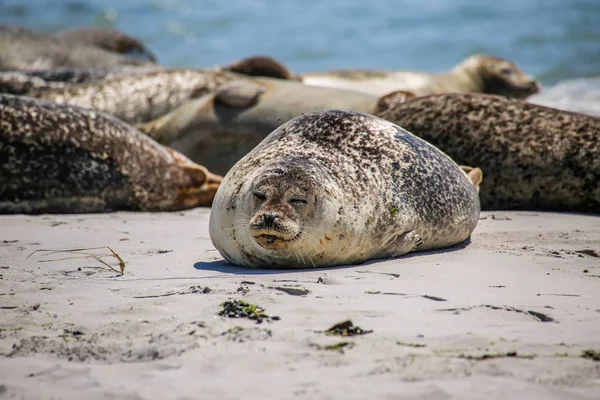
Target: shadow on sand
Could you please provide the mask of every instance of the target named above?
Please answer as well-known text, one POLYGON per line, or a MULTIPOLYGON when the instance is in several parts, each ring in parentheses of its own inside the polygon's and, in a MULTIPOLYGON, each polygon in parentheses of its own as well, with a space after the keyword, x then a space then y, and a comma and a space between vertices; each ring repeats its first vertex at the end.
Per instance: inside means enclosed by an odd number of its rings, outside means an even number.
MULTIPOLYGON (((221 272, 222 273, 244 275, 260 275, 279 274, 300 271, 330 271, 372 265, 388 261, 393 259, 385 259, 369 260, 361 264, 337 266, 333 267, 315 268, 306 268, 300 269, 296 268, 266 269, 256 269, 232 265, 223 259, 214 261, 201 261, 197 262, 192 266, 197 270, 221 272)), ((447 248, 428 251, 411 253, 395 258, 399 260, 408 260, 415 257, 419 257, 437 254, 442 254, 464 249, 471 243, 470 237, 463 242, 447 248)))

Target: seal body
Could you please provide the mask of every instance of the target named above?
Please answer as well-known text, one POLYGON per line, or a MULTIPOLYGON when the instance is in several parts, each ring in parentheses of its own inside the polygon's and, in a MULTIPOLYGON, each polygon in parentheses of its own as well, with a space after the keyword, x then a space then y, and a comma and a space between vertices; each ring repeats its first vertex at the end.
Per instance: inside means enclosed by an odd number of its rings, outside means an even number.
POLYGON ((56 37, 22 27, 4 25, 0 25, 0 70, 15 70, 46 69, 58 67, 103 67, 123 65, 147 65, 149 62, 106 50, 102 48, 85 44, 77 44, 65 42, 56 37))
POLYGON ((107 28, 96 28, 84 27, 65 30, 55 33, 53 36, 65 43, 70 44, 76 44, 89 45, 104 49, 115 53, 122 54, 153 62, 156 62, 156 57, 141 41, 118 30, 107 28))
POLYGON ((149 211, 174 210, 210 205, 220 179, 180 154, 164 147, 119 120, 98 112, 20 96, 0 95, 0 213, 75 213, 120 210, 142 210, 149 211))
POLYGON ((225 259, 231 263, 248 267, 273 268, 321 267, 364 262, 369 259, 393 257, 417 250, 428 250, 450 246, 467 239, 477 224, 479 213, 479 203, 476 189, 467 176, 453 161, 439 150, 394 124, 366 114, 344 111, 320 111, 295 118, 277 129, 229 171, 217 193, 211 213, 209 231, 213 243, 225 259))
POLYGON ((401 126, 439 148, 460 164, 476 165, 482 169, 485 178, 480 190, 482 209, 517 209, 600 212, 600 118, 546 107, 519 100, 488 95, 463 93, 434 95, 416 98, 392 105, 377 115, 401 126))
POLYGON ((96 110, 110 114, 130 124, 149 121, 162 115, 193 98, 202 96, 216 89, 219 85, 232 80, 240 79, 240 75, 227 71, 205 70, 169 69, 117 76, 111 79, 89 82, 84 84, 58 88, 37 90, 28 92, 29 96, 50 100, 62 104, 68 104, 96 110))
POLYGON ((30 93, 35 94, 45 90, 56 89, 61 89, 70 86, 96 81, 109 80, 120 76, 140 74, 162 70, 165 68, 154 65, 152 66, 126 66, 91 68, 65 67, 58 67, 53 69, 8 71, 0 72, 0 93, 20 95, 24 95, 30 93))
POLYGON ((334 71, 306 74, 302 76, 302 80, 305 84, 359 91, 379 96, 398 90, 410 91, 420 96, 436 93, 461 92, 477 92, 504 95, 509 97, 524 98, 539 91, 539 82, 525 74, 512 62, 497 57, 481 55, 474 55, 457 65, 452 71, 445 73, 432 73, 405 71, 347 70, 334 71))
POLYGON ((378 99, 373 95, 335 89, 309 86, 296 82, 264 78, 232 81, 221 86, 215 92, 187 103, 169 113, 138 128, 156 140, 172 147, 194 160, 199 160, 210 170, 219 174, 224 174, 238 161, 278 127, 284 123, 304 113, 333 108, 370 113, 374 109, 378 99))

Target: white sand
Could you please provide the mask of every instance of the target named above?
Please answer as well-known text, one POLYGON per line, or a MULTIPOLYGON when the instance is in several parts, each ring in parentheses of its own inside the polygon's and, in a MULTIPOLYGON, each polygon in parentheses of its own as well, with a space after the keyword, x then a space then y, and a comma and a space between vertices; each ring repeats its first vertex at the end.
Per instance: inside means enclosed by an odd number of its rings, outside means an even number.
POLYGON ((585 349, 600 351, 600 258, 574 251, 589 249, 600 253, 600 217, 588 215, 520 212, 484 213, 469 246, 343 268, 296 271, 245 270, 225 264, 208 239, 208 209, 198 209, 187 212, 154 214, 134 213, 59 216, 0 216, 0 398, 55 399, 263 399, 600 399, 600 362, 580 357, 585 349), (41 259, 66 257, 65 253, 43 258, 39 253, 25 259, 35 249, 57 249, 111 245, 127 263, 124 277, 112 272, 78 267, 101 266, 91 258, 40 263, 41 259), (266 308, 266 314, 281 316, 281 320, 258 324, 248 319, 231 319, 215 316, 226 299, 242 299, 266 308), (323 330, 348 319, 372 333, 347 339, 324 335, 323 330), (340 351, 323 348, 345 340, 355 345, 340 351), (287 294, 276 287, 297 289, 298 295, 287 294))

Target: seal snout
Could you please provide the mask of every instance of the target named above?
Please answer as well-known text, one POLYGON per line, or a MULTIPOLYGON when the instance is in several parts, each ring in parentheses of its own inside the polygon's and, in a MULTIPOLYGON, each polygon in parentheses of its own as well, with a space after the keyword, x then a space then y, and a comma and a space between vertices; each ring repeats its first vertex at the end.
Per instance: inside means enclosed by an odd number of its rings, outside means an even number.
POLYGON ((275 225, 275 220, 279 218, 277 213, 264 213, 263 216, 262 220, 262 224, 264 228, 273 228, 275 225))
POLYGON ((262 213, 258 215, 250 221, 250 230, 257 243, 263 247, 271 247, 269 248, 281 247, 294 241, 300 237, 296 224, 291 221, 286 220, 285 216, 281 215, 280 213, 271 211, 262 213))

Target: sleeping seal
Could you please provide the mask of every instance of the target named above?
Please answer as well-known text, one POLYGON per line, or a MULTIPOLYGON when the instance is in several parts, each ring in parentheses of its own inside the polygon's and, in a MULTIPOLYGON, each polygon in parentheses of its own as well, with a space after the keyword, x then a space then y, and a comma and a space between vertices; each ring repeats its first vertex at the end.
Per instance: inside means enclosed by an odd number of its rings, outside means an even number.
POLYGON ((243 76, 229 71, 181 69, 166 69, 141 73, 121 75, 110 79, 90 82, 83 84, 59 88, 35 90, 28 92, 28 96, 49 100, 62 104, 68 104, 96 110, 110 114, 130 124, 146 122, 158 117, 183 104, 188 100, 207 94, 226 82, 243 78, 243 76))
MULTIPOLYGON (((41 91, 47 91, 46 96, 60 95, 61 91, 53 92, 47 92, 51 89, 60 89, 71 86, 96 82, 87 89, 96 88, 101 91, 101 81, 106 81, 129 75, 141 75, 161 71, 165 72, 162 76, 184 75, 186 74, 195 76, 208 69, 170 69, 154 64, 143 66, 130 66, 126 65, 94 68, 86 67, 60 67, 48 69, 28 70, 13 70, 0 72, 0 93, 28 95, 35 97, 42 96, 41 91)), ((249 76, 264 76, 281 79, 295 79, 284 65, 272 58, 261 56, 254 56, 242 59, 223 67, 215 67, 208 70, 217 74, 226 71, 249 76)), ((129 78, 121 90, 128 90, 128 84, 135 78, 129 78)), ((195 79, 191 79, 188 84, 193 84, 195 79)), ((77 101, 78 97, 74 95, 73 102, 77 101)), ((230 74, 238 79, 243 77, 230 74)), ((116 85, 115 90, 120 87, 116 85)), ((69 93, 62 91, 65 95, 69 93)))
POLYGON ((483 209, 517 209, 600 212, 600 118, 550 108, 518 100, 489 95, 464 93, 435 95, 411 99, 394 104, 390 102, 387 110, 380 111, 377 115, 401 126, 442 150, 457 162, 479 166, 483 171, 486 180, 481 187, 480 196, 483 209))
POLYGON ((214 245, 229 263, 256 268, 280 268, 321 267, 360 263, 370 259, 394 257, 418 250, 428 250, 451 246, 467 239, 477 224, 480 208, 476 189, 467 176, 451 159, 431 145, 390 122, 362 113, 335 110, 317 112, 298 117, 280 127, 233 167, 225 177, 215 197, 209 223, 209 234, 214 245))
POLYGON ((166 144, 181 152, 193 160, 200 160, 210 170, 218 174, 225 174, 232 166, 257 145, 270 133, 284 123, 304 113, 333 108, 372 113, 379 98, 367 94, 341 90, 308 86, 297 82, 263 78, 232 81, 221 86, 215 92, 187 103, 160 118, 136 127, 161 143, 166 144))
POLYGON ((475 55, 468 58, 456 66, 451 72, 434 74, 418 72, 398 71, 345 70, 305 74, 301 78, 305 84, 360 91, 378 96, 382 96, 395 90, 409 90, 420 96, 436 93, 457 92, 478 92, 502 95, 510 97, 525 98, 539 91, 539 82, 523 73, 518 66, 507 60, 497 57, 481 55, 475 55))
POLYGON ((146 136, 120 121, 107 115, 93 111, 20 96, 0 95, 0 208, 0 213, 77 213, 122 210, 160 211, 185 209, 200 206, 210 206, 221 178, 210 173, 203 167, 192 162, 181 154, 161 146, 146 136))
POLYGON ((93 46, 116 53, 123 54, 128 56, 150 61, 156 63, 156 57, 144 44, 137 39, 118 30, 107 28, 80 27, 61 31, 52 35, 64 43, 80 45, 88 45, 93 46))
POLYGON ((149 65, 149 61, 139 59, 116 53, 92 45, 66 43, 55 37, 19 26, 0 25, 0 70, 15 70, 48 69, 58 67, 102 67, 124 65, 149 65))

